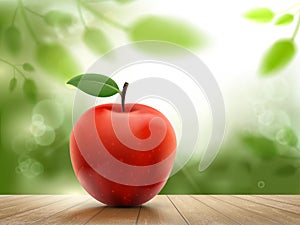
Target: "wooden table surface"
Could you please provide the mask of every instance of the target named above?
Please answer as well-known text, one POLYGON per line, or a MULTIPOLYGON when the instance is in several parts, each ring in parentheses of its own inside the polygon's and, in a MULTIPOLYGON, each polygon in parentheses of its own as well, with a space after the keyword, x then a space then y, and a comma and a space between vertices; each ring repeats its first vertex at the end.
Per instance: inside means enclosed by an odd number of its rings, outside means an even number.
POLYGON ((175 225, 192 224, 249 224, 253 225, 258 224, 266 225, 273 224, 283 224, 300 225, 300 196, 284 195, 195 195, 160 195, 142 206, 128 208, 108 207, 98 202, 87 195, 17 195, 13 196, 5 195, 0 195, 0 224, 6 225, 15 224, 39 224, 43 225, 52 224, 125 224, 159 224, 163 225, 170 224, 175 225))

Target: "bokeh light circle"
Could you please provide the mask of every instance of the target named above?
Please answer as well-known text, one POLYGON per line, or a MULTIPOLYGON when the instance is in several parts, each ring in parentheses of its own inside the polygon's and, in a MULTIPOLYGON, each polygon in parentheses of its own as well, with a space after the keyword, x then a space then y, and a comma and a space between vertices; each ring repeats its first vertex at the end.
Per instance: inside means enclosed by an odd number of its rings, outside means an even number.
POLYGON ((42 135, 38 136, 35 137, 36 142, 40 145, 42 146, 46 146, 50 145, 54 142, 56 135, 54 129, 52 127, 46 126, 45 129, 44 133, 42 135))
POLYGON ((44 167, 41 163, 36 160, 32 158, 27 155, 23 155, 19 157, 18 161, 18 165, 15 169, 15 172, 28 178, 34 178, 38 176, 44 172, 44 167))
POLYGON ((54 129, 55 129, 59 128, 62 124, 64 120, 65 114, 63 108, 63 106, 58 102, 54 100, 50 99, 46 99, 41 101, 37 103, 33 109, 33 114, 32 118, 34 122, 35 121, 37 120, 44 123, 46 126, 50 126, 54 129))
POLYGON ((263 189, 265 186, 265 182, 263 181, 258 181, 257 186, 261 189, 263 189))

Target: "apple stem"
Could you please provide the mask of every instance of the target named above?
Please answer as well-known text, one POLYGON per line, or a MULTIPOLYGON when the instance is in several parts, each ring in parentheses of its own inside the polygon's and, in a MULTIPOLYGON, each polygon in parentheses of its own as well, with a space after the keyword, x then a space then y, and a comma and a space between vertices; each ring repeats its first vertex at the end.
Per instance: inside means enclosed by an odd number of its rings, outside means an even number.
POLYGON ((125 101, 126 93, 129 83, 127 82, 125 82, 123 86, 123 89, 121 93, 121 100, 122 108, 122 112, 124 112, 125 108, 125 101))

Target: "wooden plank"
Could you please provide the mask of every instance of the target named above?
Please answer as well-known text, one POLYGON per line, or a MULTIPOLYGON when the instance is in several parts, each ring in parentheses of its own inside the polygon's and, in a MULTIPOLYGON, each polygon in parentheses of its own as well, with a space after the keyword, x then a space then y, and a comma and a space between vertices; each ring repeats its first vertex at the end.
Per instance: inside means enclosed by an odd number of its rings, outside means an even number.
POLYGON ((87 199, 86 197, 82 196, 50 196, 52 197, 48 197, 48 199, 53 199, 54 197, 60 201, 53 202, 52 204, 43 205, 38 208, 33 209, 13 215, 9 217, 7 217, 1 220, 1 222, 5 224, 16 225, 20 224, 25 225, 30 224, 30 225, 37 221, 44 219, 59 212, 60 212, 65 209, 71 207, 73 207, 78 204, 87 199))
POLYGON ((87 225, 106 224, 106 225, 113 224, 131 225, 136 224, 137 217, 139 213, 140 209, 140 207, 109 207, 107 206, 92 218, 86 223, 87 225))
POLYGON ((270 219, 246 209, 241 208, 226 202, 220 200, 215 198, 212 196, 207 196, 195 195, 197 196, 192 196, 194 197, 200 201, 217 210, 233 220, 236 221, 241 224, 245 225, 250 224, 248 225, 259 224, 269 224, 267 225, 276 224, 281 224, 278 222, 270 219))
POLYGON ((137 224, 147 224, 164 225, 168 225, 168 224, 172 225, 176 224, 177 225, 186 225, 187 223, 180 214, 166 195, 159 195, 141 207, 140 213, 138 217, 137 224))
POLYGON ((33 200, 42 198, 44 196, 35 195, 37 196, 32 197, 28 195, 16 195, 14 196, 9 196, 9 198, 4 198, 3 200, 1 196, 0 201, 0 210, 10 206, 18 204, 26 203, 29 201, 26 199, 30 198, 33 200))
POLYGON ((75 225, 79 225, 84 224, 105 208, 105 206, 90 197, 90 199, 80 204, 68 209, 62 211, 47 218, 34 223, 34 225, 59 225, 63 224, 66 225, 70 224, 75 225))
MULTIPOLYGON (((25 198, 17 199, 13 201, 6 202, 1 206, 0 213, 0 219, 24 211, 42 206, 42 205, 46 203, 42 201, 45 199, 47 199, 47 196, 36 196, 32 197, 30 196, 29 198, 25 198)), ((51 201, 50 199, 47 201, 51 201)))
POLYGON ((284 203, 300 206, 300 196, 298 195, 255 195, 257 196, 265 199, 269 199, 284 203))
POLYGON ((11 196, 10 198, 6 199, 0 201, 1 202, 0 209, 2 209, 8 206, 14 205, 17 204, 22 204, 22 202, 28 202, 28 198, 31 198, 33 200, 39 199, 43 197, 45 196, 43 196, 37 195, 32 198, 30 197, 32 196, 27 195, 24 195, 20 196, 11 196))
POLYGON ((218 225, 225 224, 238 224, 233 220, 227 217, 221 213, 203 203, 196 199, 189 196, 183 195, 169 195, 170 200, 171 200, 177 209, 184 217, 188 223, 189 224, 195 224, 199 225, 212 224, 218 225))
MULTIPOLYGON (((0 195, 0 202, 10 200, 17 199, 26 198, 24 197, 29 197, 29 195, 0 195)), ((38 196, 40 195, 35 195, 38 196)))
POLYGON ((236 195, 236 197, 237 197, 258 203, 271 207, 277 208, 278 209, 282 209, 282 210, 291 212, 300 215, 300 207, 298 206, 293 205, 286 203, 276 201, 269 199, 264 199, 256 196, 250 195, 236 195))
POLYGON ((225 201, 234 205, 238 207, 244 208, 244 209, 252 211, 258 214, 260 214, 267 218, 272 219, 274 219, 279 222, 283 224, 290 225, 288 224, 294 225, 300 222, 300 216, 296 214, 271 207, 252 202, 245 199, 241 199, 233 196, 223 195, 219 196, 214 196, 214 197, 223 201, 225 201))
POLYGON ((16 195, 0 195, 0 202, 1 202, 10 198, 19 197, 16 195))

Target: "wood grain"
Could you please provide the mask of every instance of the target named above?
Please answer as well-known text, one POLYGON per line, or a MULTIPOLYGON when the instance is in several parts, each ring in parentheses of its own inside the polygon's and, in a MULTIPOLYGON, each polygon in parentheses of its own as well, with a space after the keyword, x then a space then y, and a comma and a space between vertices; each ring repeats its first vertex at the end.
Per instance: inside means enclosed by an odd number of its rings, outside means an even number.
POLYGON ((3 218, 13 215, 32 209, 43 206, 44 205, 52 202, 56 200, 55 199, 56 197, 59 201, 61 199, 54 196, 53 198, 47 198, 47 196, 33 196, 35 197, 31 197, 23 199, 17 199, 14 201, 6 202, 3 204, 1 204, 0 215, 0 219, 3 218), (44 200, 46 201, 41 201, 44 200))
POLYGON ((49 198, 44 199, 41 199, 38 203, 42 204, 39 207, 31 208, 17 214, 14 214, 10 216, 3 219, 3 223, 12 225, 17 224, 23 225, 30 224, 48 217, 61 211, 65 209, 65 208, 72 207, 77 204, 83 201, 85 197, 81 196, 66 196, 62 198, 61 196, 56 196, 56 198, 50 198, 54 200, 51 202, 44 202, 49 200, 49 198))
POLYGON ((300 219, 300 216, 296 214, 279 209, 270 207, 244 199, 242 199, 232 196, 223 195, 221 196, 213 196, 216 198, 234 205, 241 208, 252 211, 253 212, 261 215, 272 220, 278 221, 279 223, 289 225, 293 225, 299 223, 300 219))
POLYGON ((261 215, 234 205, 218 199, 212 196, 192 196, 194 197, 200 201, 206 204, 212 208, 220 212, 221 212, 229 218, 239 223, 240 224, 247 225, 247 224, 251 225, 256 224, 269 224, 267 225, 276 224, 281 224, 278 222, 270 219, 261 215))
POLYGON ((17 204, 28 203, 28 199, 32 200, 33 201, 37 199, 43 198, 43 196, 41 196, 37 195, 33 197, 34 196, 25 196, 27 195, 22 196, 16 195, 18 196, 12 196, 9 198, 3 198, 3 200, 1 195, 0 200, 0 211, 5 208, 17 205, 17 204))
POLYGON ((46 218, 33 223, 33 225, 56 225, 65 224, 63 225, 74 224, 78 225, 80 224, 84 224, 102 210, 103 210, 104 206, 104 205, 91 198, 84 200, 79 204, 75 205, 74 206, 63 210, 56 214, 50 215, 46 218))
POLYGON ((300 206, 300 196, 284 195, 285 196, 273 195, 257 195, 257 196, 265 199, 269 199, 284 203, 286 203, 294 205, 300 206))
POLYGON ((276 224, 295 225, 300 224, 300 196, 268 195, 204 195, 159 195, 147 203, 142 206, 136 207, 109 207, 102 204, 87 195, 21 195, 11 196, 7 195, 3 196, 0 195, 0 225, 63 225, 74 224, 78 225, 89 224, 110 224, 169 225, 167 224, 182 225, 189 224, 193 225, 220 224, 267 225, 276 224))
POLYGON ((186 225, 187 223, 178 211, 174 206, 167 196, 159 195, 153 200, 152 200, 141 207, 141 209, 137 222, 137 224, 151 224, 168 225, 168 224, 172 225, 176 224, 177 225, 186 225))
POLYGON ((86 224, 90 225, 103 224, 109 225, 110 224, 118 224, 131 225, 136 224, 136 222, 140 209, 140 207, 104 207, 98 214, 86 223, 86 224))
POLYGON ((233 220, 227 217, 219 211, 216 210, 201 202, 196 199, 189 196, 169 196, 170 200, 173 202, 176 207, 186 219, 187 220, 189 224, 223 224, 238 224, 233 220))
POLYGON ((298 206, 292 205, 288 203, 285 203, 272 200, 271 199, 261 198, 257 196, 245 195, 238 195, 237 197, 244 199, 246 199, 253 202, 262 204, 266 206, 275 208, 290 212, 295 213, 299 215, 300 215, 300 207, 298 206))

